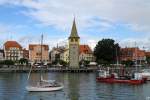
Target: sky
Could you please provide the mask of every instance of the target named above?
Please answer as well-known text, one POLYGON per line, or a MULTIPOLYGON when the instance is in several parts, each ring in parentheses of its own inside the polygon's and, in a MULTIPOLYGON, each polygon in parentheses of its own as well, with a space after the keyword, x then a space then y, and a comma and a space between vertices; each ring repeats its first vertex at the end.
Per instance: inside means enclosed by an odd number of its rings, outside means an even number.
POLYGON ((2 47, 4 42, 10 40, 14 40, 19 42, 23 47, 28 49, 28 44, 36 43, 40 43, 40 38, 42 33, 44 36, 44 43, 49 45, 50 49, 58 44, 60 46, 67 44, 67 40, 70 34, 72 25, 73 24, 73 20, 75 17, 78 33, 80 37, 81 44, 87 44, 93 49, 98 41, 104 38, 109 38, 113 39, 118 43, 119 43, 121 47, 133 47, 137 46, 141 48, 141 49, 150 50, 150 0, 0 0, 0 47, 2 47))

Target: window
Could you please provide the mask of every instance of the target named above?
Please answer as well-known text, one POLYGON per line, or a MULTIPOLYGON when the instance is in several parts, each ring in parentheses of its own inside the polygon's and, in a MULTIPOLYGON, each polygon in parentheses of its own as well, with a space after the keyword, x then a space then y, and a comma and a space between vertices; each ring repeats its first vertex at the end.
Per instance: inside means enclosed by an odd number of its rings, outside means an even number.
POLYGON ((71 38, 71 42, 73 42, 73 38, 71 38))
POLYGON ((79 39, 75 38, 75 42, 78 42, 78 40, 79 39))
POLYGON ((40 53, 36 53, 37 56, 40 56, 42 54, 40 53))

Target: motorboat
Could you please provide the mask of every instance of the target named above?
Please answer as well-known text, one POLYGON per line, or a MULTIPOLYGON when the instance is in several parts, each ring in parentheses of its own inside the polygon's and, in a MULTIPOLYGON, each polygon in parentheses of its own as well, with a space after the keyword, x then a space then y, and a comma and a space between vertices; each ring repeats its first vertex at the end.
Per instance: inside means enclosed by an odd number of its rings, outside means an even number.
POLYGON ((144 69, 140 72, 138 73, 142 75, 142 77, 147 77, 147 80, 150 81, 150 69, 144 69))
POLYGON ((115 73, 109 74, 108 71, 103 70, 99 70, 98 73, 98 77, 97 75, 96 79, 98 82, 113 83, 122 83, 135 84, 136 85, 145 83, 147 80, 147 78, 143 77, 138 73, 134 73, 134 77, 125 77, 121 76, 123 77, 118 77, 117 73, 115 73))

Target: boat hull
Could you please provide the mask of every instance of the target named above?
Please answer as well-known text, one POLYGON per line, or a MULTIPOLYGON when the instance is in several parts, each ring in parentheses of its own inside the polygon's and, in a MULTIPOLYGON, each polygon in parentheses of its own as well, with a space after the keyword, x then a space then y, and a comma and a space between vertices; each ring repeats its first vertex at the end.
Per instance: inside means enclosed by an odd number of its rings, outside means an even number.
POLYGON ((97 77, 96 80, 100 82, 111 83, 125 83, 139 85, 137 84, 142 84, 146 82, 146 79, 137 80, 133 79, 130 80, 126 79, 121 79, 109 78, 97 77))
POLYGON ((63 86, 55 87, 48 87, 44 88, 46 87, 40 87, 32 86, 28 86, 26 87, 27 91, 32 92, 43 92, 56 91, 63 89, 63 86))

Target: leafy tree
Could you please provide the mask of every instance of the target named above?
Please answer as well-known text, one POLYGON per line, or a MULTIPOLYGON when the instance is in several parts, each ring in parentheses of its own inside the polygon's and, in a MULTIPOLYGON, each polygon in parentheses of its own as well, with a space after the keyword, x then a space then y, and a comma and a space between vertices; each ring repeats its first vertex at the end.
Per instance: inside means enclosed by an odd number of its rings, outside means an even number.
POLYGON ((4 61, 0 61, 0 65, 4 65, 4 61))
POLYGON ((60 59, 60 54, 56 54, 55 57, 56 62, 58 63, 60 59))
POLYGON ((150 63, 150 57, 146 57, 146 60, 149 65, 150 63))
POLYGON ((10 60, 4 60, 3 63, 4 65, 8 65, 9 68, 9 65, 14 65, 14 61, 10 60))
POLYGON ((61 65, 66 66, 68 63, 66 61, 60 60, 59 63, 61 65))
POLYGON ((91 62, 87 60, 81 60, 79 63, 79 65, 83 65, 81 64, 86 65, 87 65, 91 62))
POLYGON ((28 64, 28 60, 24 58, 21 58, 19 61, 20 64, 28 64))
POLYGON ((85 60, 84 63, 86 65, 88 65, 90 62, 91 61, 85 60))
POLYGON ((94 54, 96 58, 96 62, 100 64, 111 64, 116 62, 116 59, 118 55, 119 57, 120 49, 119 44, 118 43, 114 43, 116 42, 112 39, 104 39, 100 40, 94 49, 94 54))
POLYGON ((54 65, 55 65, 59 62, 56 60, 51 63, 54 65))

